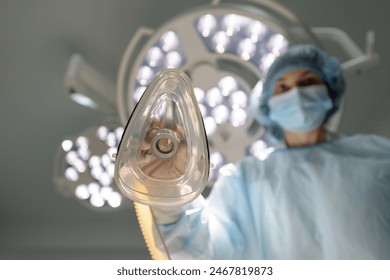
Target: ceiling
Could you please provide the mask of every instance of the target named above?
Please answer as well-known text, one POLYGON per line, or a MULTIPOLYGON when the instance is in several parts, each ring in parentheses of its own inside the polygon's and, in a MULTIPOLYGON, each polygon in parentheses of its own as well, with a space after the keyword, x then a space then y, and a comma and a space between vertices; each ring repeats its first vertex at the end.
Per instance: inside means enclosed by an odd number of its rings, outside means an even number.
MULTIPOLYGON (((140 25, 156 28, 180 12, 209 1, 194 0, 190 1, 117 0, 113 1, 97 0, 76 0, 58 1, 47 0, 25 1, 1 0, 0 5, 0 101, 0 212, 0 259, 149 259, 131 206, 112 213, 93 212, 74 199, 64 197, 55 191, 52 178, 54 156, 60 142, 67 136, 77 135, 88 127, 103 121, 104 114, 81 106, 70 100, 64 87, 63 80, 69 58, 74 53, 81 53, 88 62, 114 82, 124 49, 140 25)), ((373 0, 367 5, 365 1, 345 0, 297 0, 293 1, 282 0, 278 2, 293 10, 308 26, 326 26, 340 28, 349 34, 360 46, 364 45, 366 30, 376 31, 376 51, 381 55, 381 63, 360 76, 348 76, 348 88, 344 112, 340 126, 340 132, 345 134, 374 133, 390 137, 390 48, 389 30, 386 24, 390 2, 373 0)))

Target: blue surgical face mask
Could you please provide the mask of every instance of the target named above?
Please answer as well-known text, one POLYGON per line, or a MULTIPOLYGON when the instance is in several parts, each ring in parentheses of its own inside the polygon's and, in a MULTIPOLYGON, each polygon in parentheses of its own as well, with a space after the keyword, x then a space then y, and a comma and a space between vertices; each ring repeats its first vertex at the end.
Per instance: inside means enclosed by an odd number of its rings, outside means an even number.
POLYGON ((283 94, 271 97, 269 101, 270 115, 270 119, 277 123, 284 129, 291 131, 300 132, 309 131, 316 128, 322 124, 325 119, 327 113, 332 107, 332 102, 328 94, 327 86, 323 85, 312 85, 314 86, 299 87, 295 87, 289 91, 283 94))

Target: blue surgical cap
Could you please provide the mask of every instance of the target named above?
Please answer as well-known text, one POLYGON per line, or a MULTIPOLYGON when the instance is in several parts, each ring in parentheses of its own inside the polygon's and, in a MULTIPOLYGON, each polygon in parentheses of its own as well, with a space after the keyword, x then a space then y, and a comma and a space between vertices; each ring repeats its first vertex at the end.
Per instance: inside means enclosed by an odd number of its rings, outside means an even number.
POLYGON ((268 127, 273 136, 281 140, 282 136, 282 131, 280 127, 269 118, 269 109, 268 102, 273 93, 275 82, 287 72, 299 69, 307 69, 316 73, 325 83, 328 89, 329 96, 332 100, 333 106, 328 113, 325 122, 338 110, 341 102, 341 98, 345 90, 345 81, 340 63, 337 59, 333 57, 316 47, 311 45, 295 45, 290 47, 287 51, 276 59, 269 69, 263 82, 262 90, 257 87, 254 89, 251 100, 251 107, 255 118, 266 127, 268 127))

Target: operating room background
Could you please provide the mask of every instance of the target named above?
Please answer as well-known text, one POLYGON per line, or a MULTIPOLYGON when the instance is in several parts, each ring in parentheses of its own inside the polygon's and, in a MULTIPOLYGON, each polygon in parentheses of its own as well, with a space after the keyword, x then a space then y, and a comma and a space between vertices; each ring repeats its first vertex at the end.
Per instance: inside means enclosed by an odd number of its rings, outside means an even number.
MULTIPOLYGON (((144 244, 132 207, 108 213, 94 212, 80 204, 76 199, 65 198, 55 191, 52 178, 54 157, 58 146, 64 137, 78 134, 90 126, 99 124, 105 117, 103 113, 78 105, 69 99, 63 80, 69 58, 74 53, 83 54, 86 60, 114 82, 125 47, 140 25, 156 28, 176 14, 209 1, 191 0, 184 1, 176 0, 163 1, 145 0, 69 0, 65 1, 39 0, 32 1, 14 0, 0 0, 0 166, 0 259, 148 259, 149 255, 144 244)), ((366 1, 344 0, 280 0, 279 2, 292 10, 309 26, 337 27, 348 33, 360 46, 364 47, 366 30, 374 30, 376 35, 375 51, 381 55, 381 63, 359 76, 349 76, 347 96, 339 131, 344 134, 373 133, 390 137, 390 32, 388 27, 390 2, 381 0, 366 1)))

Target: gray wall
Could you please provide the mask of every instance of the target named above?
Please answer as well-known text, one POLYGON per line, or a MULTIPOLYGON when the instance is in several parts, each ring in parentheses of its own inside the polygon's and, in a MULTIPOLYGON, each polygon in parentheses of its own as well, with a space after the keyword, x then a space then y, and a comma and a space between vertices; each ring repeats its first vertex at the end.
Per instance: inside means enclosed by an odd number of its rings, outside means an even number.
MULTIPOLYGON (((112 1, 98 0, 37 0, 33 1, 13 0, 0 0, 0 7, 0 170, 0 259, 149 259, 131 207, 110 213, 92 212, 73 199, 66 199, 54 191, 52 180, 54 155, 60 142, 65 136, 78 134, 89 126, 97 124, 104 118, 104 114, 77 105, 69 99, 63 84, 63 77, 70 54, 77 52, 83 54, 87 60, 114 81, 124 49, 139 26, 143 24, 156 27, 180 11, 208 1, 190 1, 116 0, 112 1)), ((376 31, 377 37, 376 49, 382 57, 382 63, 361 76, 350 78, 344 117, 341 123, 341 132, 348 134, 361 133, 375 133, 390 136, 390 119, 389 72, 390 46, 387 13, 390 7, 390 2, 377 0, 368 1, 344 0, 284 0, 280 2, 295 12, 310 26, 326 26, 337 27, 345 31, 362 46, 365 38, 365 31, 371 29, 376 31)))

